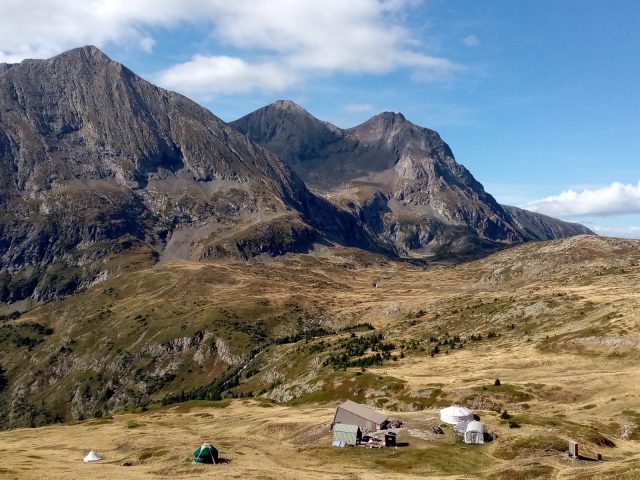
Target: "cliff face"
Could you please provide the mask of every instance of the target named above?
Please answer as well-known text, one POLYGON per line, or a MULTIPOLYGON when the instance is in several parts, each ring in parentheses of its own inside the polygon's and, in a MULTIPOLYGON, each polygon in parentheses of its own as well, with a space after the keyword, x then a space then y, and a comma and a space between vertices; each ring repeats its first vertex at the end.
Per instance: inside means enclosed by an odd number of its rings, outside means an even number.
POLYGON ((39 299, 69 292, 101 275, 105 267, 96 264, 96 259, 132 248, 145 250, 149 261, 160 256, 200 259, 222 255, 249 257, 260 253, 277 254, 289 251, 304 251, 317 241, 337 242, 372 249, 383 248, 349 212, 343 211, 310 193, 303 182, 273 154, 255 144, 203 108, 183 96, 155 87, 93 47, 84 47, 47 60, 28 60, 0 68, 0 274, 0 301, 15 300, 31 295, 39 299))
POLYGON ((584 227, 499 205, 460 163, 436 132, 411 124, 401 114, 383 113, 355 128, 343 130, 315 118, 291 101, 276 102, 229 125, 185 97, 150 84, 94 47, 83 47, 47 60, 27 60, 15 65, 1 64, 0 70, 0 301, 13 301, 29 297, 45 299, 72 292, 131 263, 147 264, 170 258, 202 260, 223 256, 247 257, 309 251, 317 243, 346 245, 394 255, 412 252, 450 259, 474 257, 515 242, 589 233, 584 227))
POLYGON ((465 167, 457 163, 450 148, 435 131, 412 124, 401 114, 385 112, 354 128, 343 130, 315 118, 303 109, 289 101, 278 101, 231 123, 238 130, 277 154, 295 170, 308 185, 330 198, 337 204, 354 212, 371 228, 404 252, 415 251, 442 256, 474 256, 509 244, 536 239, 549 239, 591 232, 580 225, 570 224, 529 212, 519 214, 498 204, 465 167))

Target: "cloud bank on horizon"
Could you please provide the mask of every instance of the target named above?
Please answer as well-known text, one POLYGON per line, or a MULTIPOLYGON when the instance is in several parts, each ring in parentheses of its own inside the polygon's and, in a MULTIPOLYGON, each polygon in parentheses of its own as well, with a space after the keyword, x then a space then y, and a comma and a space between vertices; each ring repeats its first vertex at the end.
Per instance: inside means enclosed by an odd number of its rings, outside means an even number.
POLYGON ((563 217, 602 216, 640 214, 640 181, 636 184, 624 184, 620 182, 614 182, 607 186, 594 189, 585 189, 579 192, 572 190, 567 190, 557 195, 550 196, 524 204, 522 208, 552 216, 563 217))
POLYGON ((158 27, 174 28, 184 24, 203 26, 221 44, 238 52, 238 56, 194 54, 190 60, 172 65, 152 75, 153 80, 163 86, 200 99, 255 90, 281 91, 301 81, 309 74, 358 73, 381 74, 398 69, 408 69, 416 79, 429 80, 444 78, 463 68, 448 58, 429 55, 403 22, 403 14, 419 1, 413 0, 236 0, 139 0, 133 2, 122 0, 9 0, 0 4, 0 29, 3 33, 0 61, 15 62, 28 57, 45 58, 79 45, 94 44, 101 47, 109 43, 136 45, 140 50, 152 52, 156 41, 151 30, 158 27))

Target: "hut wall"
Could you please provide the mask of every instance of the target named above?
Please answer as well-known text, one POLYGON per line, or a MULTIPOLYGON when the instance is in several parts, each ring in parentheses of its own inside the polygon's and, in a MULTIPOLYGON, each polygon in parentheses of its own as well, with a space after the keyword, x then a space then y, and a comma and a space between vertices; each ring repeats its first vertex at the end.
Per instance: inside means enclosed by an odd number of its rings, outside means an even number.
POLYGON ((334 431, 333 438, 334 441, 343 441, 347 445, 357 445, 357 432, 348 432, 334 431))

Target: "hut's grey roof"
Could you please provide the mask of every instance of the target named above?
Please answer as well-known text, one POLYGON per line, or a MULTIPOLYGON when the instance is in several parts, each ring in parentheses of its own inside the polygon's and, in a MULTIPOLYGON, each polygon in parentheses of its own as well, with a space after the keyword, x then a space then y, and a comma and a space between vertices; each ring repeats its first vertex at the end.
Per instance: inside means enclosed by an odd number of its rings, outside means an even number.
POLYGON ((355 433, 360 429, 357 425, 341 424, 335 424, 333 428, 334 432, 355 433))
POLYGON ((350 400, 347 400, 338 406, 339 409, 343 409, 356 415, 379 425, 383 424, 389 418, 382 414, 370 408, 365 405, 359 404, 350 400))

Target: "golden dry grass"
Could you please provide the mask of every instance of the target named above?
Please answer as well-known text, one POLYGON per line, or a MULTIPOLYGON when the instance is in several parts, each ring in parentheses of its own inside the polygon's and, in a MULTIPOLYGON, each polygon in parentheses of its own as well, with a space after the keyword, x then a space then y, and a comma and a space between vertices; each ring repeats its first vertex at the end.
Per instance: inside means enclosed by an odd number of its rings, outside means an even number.
MULTIPOLYGON (((638 242, 583 238, 515 247, 483 260, 459 266, 416 266, 352 252, 324 251, 311 256, 292 256, 262 263, 167 264, 136 274, 137 290, 111 307, 124 312, 168 303, 185 311, 232 305, 239 309, 261 297, 273 305, 294 301, 313 308, 340 324, 369 321, 395 342, 445 334, 466 336, 495 330, 500 336, 432 357, 424 353, 408 353, 406 357, 369 370, 377 375, 404 379, 407 393, 438 387, 443 391, 438 401, 473 404, 489 430, 498 433, 497 441, 480 447, 449 442, 431 442, 409 437, 411 447, 395 450, 331 449, 327 423, 331 420, 334 403, 271 406, 257 400, 234 400, 226 408, 186 405, 151 410, 138 415, 116 415, 114 419, 0 433, 0 475, 10 478, 197 478, 201 477, 294 479, 303 478, 481 478, 640 479, 640 436, 621 437, 623 425, 637 425, 640 418, 640 349, 634 342, 640 339, 640 250, 638 242), (578 439, 586 456, 604 455, 604 462, 569 462, 544 442, 578 439), (192 464, 191 451, 204 440, 213 443, 230 463, 213 467, 192 464), (105 454, 105 461, 87 465, 80 461, 90 448, 105 454), (521 427, 513 429, 491 408, 507 409, 521 427), (615 447, 601 446, 598 434, 614 441, 615 447), (497 377, 504 385, 500 390, 491 387, 497 377)), ((411 429, 438 415, 436 409, 416 412, 388 412, 406 420, 411 429)), ((291 346, 275 347, 273 368, 292 368, 291 346)))

